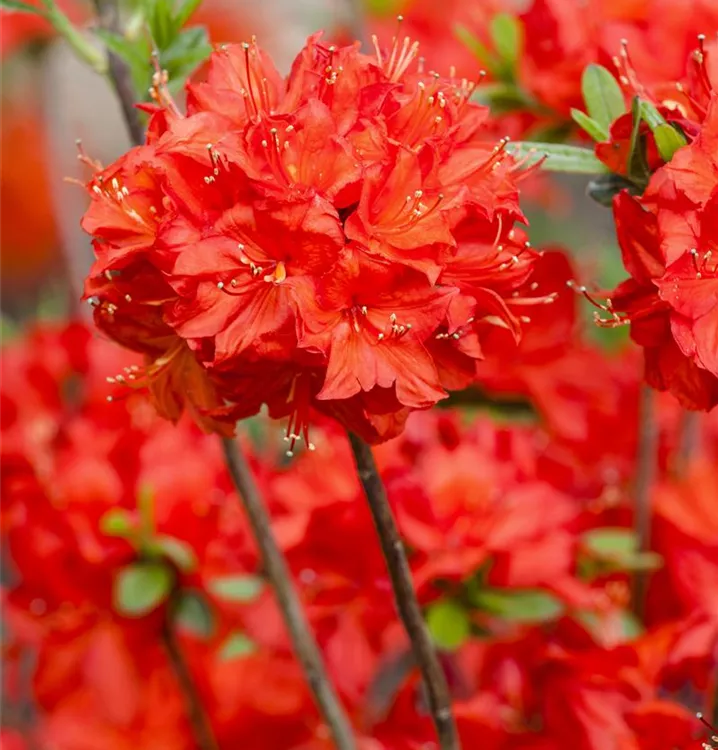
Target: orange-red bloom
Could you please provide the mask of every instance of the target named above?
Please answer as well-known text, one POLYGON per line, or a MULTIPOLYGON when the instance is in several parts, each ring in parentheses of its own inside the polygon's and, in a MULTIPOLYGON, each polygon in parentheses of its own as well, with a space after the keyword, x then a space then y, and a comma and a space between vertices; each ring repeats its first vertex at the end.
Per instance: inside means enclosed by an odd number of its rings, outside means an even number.
POLYGON ((305 434, 310 405, 329 413, 372 442, 398 434, 409 411, 429 407, 447 395, 445 389, 472 381, 486 328, 499 325, 521 334, 512 292, 529 276, 535 254, 513 224, 523 218, 518 205, 517 164, 504 147, 485 140, 486 110, 470 101, 471 87, 426 71, 411 39, 395 39, 391 49, 364 56, 355 45, 339 48, 322 43, 319 33, 310 38, 285 81, 255 43, 225 47, 212 56, 206 83, 190 84, 186 117, 176 109, 158 76, 147 144, 134 149, 90 181, 92 204, 82 224, 93 237, 98 260, 86 287, 102 329, 123 344, 149 356, 144 375, 162 412, 175 420, 186 403, 206 428, 224 430, 237 417, 254 413, 265 401, 273 414, 290 416, 289 440, 305 434))

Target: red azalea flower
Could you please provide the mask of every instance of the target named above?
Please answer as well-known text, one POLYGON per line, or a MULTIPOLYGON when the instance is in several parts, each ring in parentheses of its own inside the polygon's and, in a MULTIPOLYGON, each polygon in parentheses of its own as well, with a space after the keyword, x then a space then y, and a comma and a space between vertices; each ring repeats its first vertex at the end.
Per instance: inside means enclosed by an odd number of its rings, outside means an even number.
MULTIPOLYGON (((678 340, 672 331, 674 325, 681 330, 685 329, 680 309, 676 309, 662 297, 672 297, 664 285, 670 277, 666 266, 670 263, 661 247, 667 243, 660 230, 661 205, 654 211, 646 210, 640 201, 623 192, 614 199, 614 216, 625 267, 631 275, 630 279, 622 283, 612 294, 609 306, 614 318, 605 320, 604 324, 611 325, 621 322, 620 313, 631 323, 631 337, 644 348, 647 383, 659 390, 669 390, 688 409, 710 410, 718 401, 718 378, 700 364, 696 357, 686 355, 679 347, 678 340)), ((694 257, 687 247, 682 254, 689 259, 694 257)), ((679 286, 675 280, 671 280, 671 290, 679 286)), ((655 179, 662 178, 660 170, 655 179)), ((689 343, 685 348, 691 352, 689 343)))
POLYGON ((315 34, 298 57, 285 82, 255 44, 226 47, 213 55, 206 83, 189 85, 188 116, 179 113, 158 79, 148 145, 137 148, 91 180, 93 203, 82 225, 94 236, 98 262, 86 289, 97 304, 96 320, 109 335, 149 357, 145 377, 163 414, 175 420, 186 402, 205 428, 223 431, 234 416, 252 414, 266 401, 273 412, 293 415, 290 435, 304 435, 310 405, 329 413, 374 443, 400 432, 408 410, 427 408, 446 395, 441 385, 470 381, 481 352, 477 337, 490 325, 508 325, 519 335, 519 320, 511 313, 514 289, 530 275, 534 254, 514 236, 513 223, 523 218, 517 203, 517 166, 504 147, 485 141, 486 110, 468 101, 472 88, 425 72, 415 44, 397 39, 388 53, 360 54, 357 45, 341 48, 325 45, 315 34), (250 373, 265 373, 279 389, 247 387, 250 373), (462 375, 441 377, 455 350, 462 375), (427 344, 448 333, 441 351, 427 344))

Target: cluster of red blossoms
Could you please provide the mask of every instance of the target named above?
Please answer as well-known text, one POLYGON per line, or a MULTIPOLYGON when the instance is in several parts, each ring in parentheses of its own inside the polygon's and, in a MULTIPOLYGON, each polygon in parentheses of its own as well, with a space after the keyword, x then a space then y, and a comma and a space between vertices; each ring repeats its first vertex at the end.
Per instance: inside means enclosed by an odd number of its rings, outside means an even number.
POLYGON ((474 84, 425 70, 416 43, 396 37, 390 50, 365 56, 356 45, 339 48, 322 43, 318 34, 310 38, 284 81, 255 43, 229 46, 213 53, 206 82, 188 85, 186 117, 173 104, 158 73, 147 142, 94 176, 89 184, 92 202, 82 224, 93 237, 97 261, 85 288, 99 327, 122 345, 147 355, 145 368, 116 378, 122 384, 148 384, 161 413, 175 420, 187 404, 207 429, 228 432, 237 419, 255 414, 264 402, 273 417, 289 417, 288 438, 307 438, 307 417, 310 406, 337 418, 348 428, 373 443, 398 434, 411 410, 425 409, 473 381, 485 331, 499 325, 518 337, 526 299, 514 293, 529 276, 535 254, 515 222, 523 219, 518 203, 519 163, 484 132, 488 110, 470 101, 474 84))
MULTIPOLYGON (((644 124, 641 137, 646 139, 646 167, 652 174, 643 194, 635 198, 625 190, 614 198, 613 212, 624 265, 631 277, 613 292, 608 305, 609 318, 597 321, 608 326, 630 321, 632 338, 645 349, 645 380, 657 390, 670 390, 687 409, 709 410, 718 404, 718 261, 718 175, 718 89, 718 41, 708 45, 701 36, 689 62, 689 69, 684 81, 647 87, 639 84, 625 49, 620 60, 624 85, 655 105, 668 122, 679 129, 688 141, 667 163, 659 156, 655 141, 644 124)), ((632 119, 628 113, 612 123, 610 142, 598 144, 595 153, 614 171, 625 174, 632 119)))
MULTIPOLYGON (((180 750, 195 748, 186 699, 166 642, 168 626, 188 668, 218 748, 235 748, 239 737, 249 750, 325 750, 329 741, 291 650, 216 443, 185 418, 175 428, 157 415, 147 396, 137 393, 113 404, 104 400, 106 374, 136 363, 79 325, 38 330, 4 352, 2 396, 3 541, 12 565, 5 589, 3 744, 13 748, 120 750, 151 746, 180 750), (174 610, 170 599, 131 614, 117 606, 117 582, 126 567, 149 559, 172 574, 174 595, 201 602, 200 615, 174 610)), ((632 750, 698 750, 704 736, 694 712, 708 712, 716 699, 715 654, 718 647, 716 514, 718 423, 706 418, 698 436, 700 448, 677 473, 679 409, 668 395, 659 402, 660 464, 653 486, 653 554, 638 553, 631 543, 634 475, 618 472, 609 485, 595 469, 592 486, 584 481, 585 458, 549 425, 500 426, 482 417, 463 427, 458 414, 436 411, 412 416, 403 435, 376 450, 389 497, 408 545, 414 582, 446 670, 463 747, 502 750, 604 749, 610 740, 632 750), (642 619, 628 609, 630 573, 652 570, 642 619)), ((363 750, 413 750, 434 739, 418 677, 393 606, 390 584, 345 439, 334 420, 319 420, 314 433, 318 451, 302 451, 289 461, 261 422, 246 445, 330 672, 363 750)), ((607 433, 630 436, 617 447, 598 435, 584 439, 598 467, 616 460, 628 467, 635 461, 637 420, 621 410, 620 399, 633 398, 640 377, 635 374, 610 395, 575 381, 573 413, 584 420, 615 400, 607 433)))

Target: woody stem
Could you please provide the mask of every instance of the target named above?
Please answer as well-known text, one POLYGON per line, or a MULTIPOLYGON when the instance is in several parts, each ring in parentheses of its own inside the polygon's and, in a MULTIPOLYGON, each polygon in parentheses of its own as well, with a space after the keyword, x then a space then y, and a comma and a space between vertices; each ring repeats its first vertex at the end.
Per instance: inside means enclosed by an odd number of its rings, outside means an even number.
POLYGON ((193 736, 199 750, 218 750, 218 746, 216 741, 208 718, 204 710, 190 670, 182 652, 170 619, 172 609, 170 608, 170 614, 163 626, 161 638, 174 674, 180 687, 186 707, 187 713, 193 736))
POLYGON ((336 747, 340 750, 357 750, 351 726, 327 673, 320 652, 307 621, 287 564, 272 532, 270 518, 244 455, 235 441, 228 438, 222 438, 222 446, 227 467, 249 521, 254 539, 259 549, 264 570, 272 586, 296 655, 300 662, 316 704, 334 739, 336 747))
MULTIPOLYGON (((142 145, 145 140, 145 130, 138 111, 135 107, 136 95, 129 66, 116 54, 108 49, 108 75, 118 97, 122 110, 125 123, 133 145, 142 145)), ((94 0, 100 26, 108 31, 116 33, 121 32, 118 5, 114 0, 94 0)))
MULTIPOLYGON (((658 451, 658 428, 655 415, 653 390, 645 384, 641 391, 639 408, 638 441, 634 490, 634 529, 638 553, 650 550, 651 510, 651 494, 657 471, 658 451)), ((643 618, 647 581, 647 572, 639 570, 634 573, 632 592, 632 610, 639 619, 643 618)))
POLYGON ((452 712, 447 682, 433 645, 416 596, 407 559, 394 517, 388 502, 385 488, 377 469, 371 449, 361 438, 349 432, 349 437, 359 477, 365 492, 391 580, 397 609, 410 640, 413 652, 420 669, 426 689, 431 717, 436 729, 441 750, 459 750, 460 744, 452 712))

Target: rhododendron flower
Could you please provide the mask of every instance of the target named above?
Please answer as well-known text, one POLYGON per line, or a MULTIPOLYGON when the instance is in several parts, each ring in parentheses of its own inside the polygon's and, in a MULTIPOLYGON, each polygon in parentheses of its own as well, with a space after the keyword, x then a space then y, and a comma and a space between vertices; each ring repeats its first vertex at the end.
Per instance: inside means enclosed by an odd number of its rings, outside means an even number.
POLYGON ((654 388, 671 391, 687 408, 708 410, 718 403, 718 266, 712 258, 718 237, 718 165, 715 154, 718 123, 718 94, 711 91, 702 120, 693 124, 698 134, 688 145, 678 149, 669 163, 658 163, 642 198, 632 198, 625 192, 614 198, 614 215, 625 268, 632 276, 614 291, 608 307, 615 323, 620 322, 620 313, 630 320, 632 338, 644 347, 646 359, 646 379, 654 388))
POLYGON ((591 63, 622 67, 617 56, 623 42, 627 42, 633 65, 643 83, 648 86, 663 85, 682 77, 686 58, 694 46, 697 34, 712 32, 718 25, 718 10, 712 0, 638 0, 632 3, 621 0, 589 0, 580 6, 570 0, 533 0, 519 17, 524 27, 524 48, 518 60, 520 84, 538 101, 568 120, 571 107, 582 107, 581 76, 586 66, 591 63))
POLYGON ((325 412, 373 443, 399 433, 409 411, 427 408, 473 380, 485 331, 499 325, 520 336, 517 290, 530 274, 535 253, 514 224, 524 219, 518 205, 519 164, 485 132, 486 109, 471 102, 472 85, 425 70, 415 43, 395 37, 391 50, 361 55, 357 45, 338 48, 325 44, 318 33, 310 38, 285 81, 255 43, 220 48, 211 58, 206 82, 189 85, 186 117, 173 104, 158 73, 147 141, 95 176, 89 184, 92 203, 82 224, 93 237, 98 260, 85 288, 101 330, 124 345, 146 355, 148 366, 120 383, 148 384, 160 412, 175 421, 186 405, 206 429, 227 432, 235 419, 253 414, 266 402, 275 416, 289 416, 290 451, 300 436, 308 440, 307 423, 310 406, 325 412))

